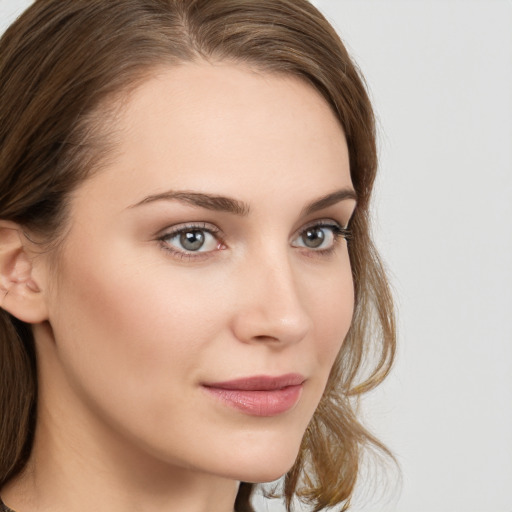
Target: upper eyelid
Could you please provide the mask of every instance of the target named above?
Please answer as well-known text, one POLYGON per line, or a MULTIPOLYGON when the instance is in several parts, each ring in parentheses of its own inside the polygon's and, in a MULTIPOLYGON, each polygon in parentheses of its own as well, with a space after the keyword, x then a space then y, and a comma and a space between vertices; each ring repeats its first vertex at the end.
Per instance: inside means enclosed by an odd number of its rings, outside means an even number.
POLYGON ((300 227, 293 233, 292 238, 300 234, 304 231, 312 227, 318 226, 323 227, 337 227, 341 229, 347 229, 344 224, 334 219, 330 218, 324 218, 313 220, 304 224, 300 227))
POLYGON ((156 237, 161 239, 187 230, 192 230, 196 229, 199 230, 203 230, 215 235, 222 234, 222 230, 213 224, 205 222, 186 222, 173 225, 160 230, 155 234, 156 237))
POLYGON ((305 229, 312 226, 321 225, 326 225, 326 226, 334 224, 343 227, 343 223, 340 222, 332 218, 331 218, 325 217, 327 218, 316 219, 306 223, 300 228, 298 229, 305 229))

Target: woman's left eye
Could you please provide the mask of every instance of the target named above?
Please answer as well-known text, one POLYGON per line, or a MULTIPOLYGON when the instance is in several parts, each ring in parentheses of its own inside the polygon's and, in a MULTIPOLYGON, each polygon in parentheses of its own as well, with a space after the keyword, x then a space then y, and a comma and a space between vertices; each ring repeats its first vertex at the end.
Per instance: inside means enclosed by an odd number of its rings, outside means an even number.
POLYGON ((203 253, 213 251, 219 248, 220 244, 217 234, 212 228, 208 228, 201 226, 185 226, 174 230, 163 235, 158 239, 164 244, 164 248, 172 252, 188 254, 195 253, 203 253))
POLYGON ((293 247, 299 247, 321 252, 322 251, 327 251, 334 248, 338 239, 341 238, 348 238, 348 231, 346 228, 342 228, 338 223, 323 223, 305 227, 292 242, 293 247))

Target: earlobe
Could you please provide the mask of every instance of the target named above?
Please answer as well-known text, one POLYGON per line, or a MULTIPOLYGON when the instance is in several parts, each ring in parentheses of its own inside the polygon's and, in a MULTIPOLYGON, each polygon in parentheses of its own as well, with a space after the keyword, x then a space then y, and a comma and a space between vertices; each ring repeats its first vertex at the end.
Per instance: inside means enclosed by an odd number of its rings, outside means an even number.
POLYGON ((15 317, 24 322, 33 324, 42 322, 47 319, 47 310, 45 300, 40 286, 34 277, 33 263, 28 250, 26 241, 20 226, 12 222, 0 220, 0 307, 15 317))

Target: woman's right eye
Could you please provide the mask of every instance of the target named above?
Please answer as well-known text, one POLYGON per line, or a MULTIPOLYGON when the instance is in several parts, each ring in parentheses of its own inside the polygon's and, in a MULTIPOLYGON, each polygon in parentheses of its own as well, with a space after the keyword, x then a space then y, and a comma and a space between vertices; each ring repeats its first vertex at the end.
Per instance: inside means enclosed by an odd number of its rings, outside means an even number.
POLYGON ((176 254, 193 257, 196 253, 208 253, 222 248, 222 243, 218 237, 218 231, 212 227, 208 227, 195 225, 190 225, 186 226, 178 226, 162 235, 159 239, 164 249, 176 254))

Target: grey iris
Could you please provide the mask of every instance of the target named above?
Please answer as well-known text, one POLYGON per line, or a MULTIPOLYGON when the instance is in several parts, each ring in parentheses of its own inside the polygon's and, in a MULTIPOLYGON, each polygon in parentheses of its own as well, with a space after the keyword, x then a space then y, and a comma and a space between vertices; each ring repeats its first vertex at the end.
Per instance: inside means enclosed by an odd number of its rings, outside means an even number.
POLYGON ((308 229, 303 233, 302 238, 305 246, 311 248, 316 248, 320 246, 324 242, 325 236, 324 230, 317 227, 315 228, 308 229))
POLYGON ((180 238, 180 243, 185 250, 192 251, 196 251, 202 247, 205 241, 205 237, 204 233, 200 230, 192 230, 181 233, 180 238))

